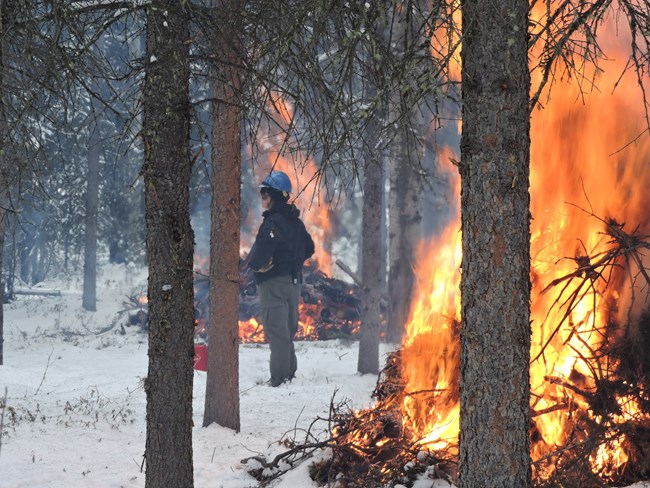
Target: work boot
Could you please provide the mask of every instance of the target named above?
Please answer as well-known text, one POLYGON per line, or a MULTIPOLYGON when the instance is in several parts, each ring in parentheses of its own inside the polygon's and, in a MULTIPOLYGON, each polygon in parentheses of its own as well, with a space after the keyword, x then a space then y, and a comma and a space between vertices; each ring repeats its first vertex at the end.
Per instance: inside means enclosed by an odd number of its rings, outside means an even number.
POLYGON ((277 387, 284 383, 287 380, 285 379, 279 380, 279 381, 272 378, 266 382, 267 384, 268 385, 272 387, 277 387))

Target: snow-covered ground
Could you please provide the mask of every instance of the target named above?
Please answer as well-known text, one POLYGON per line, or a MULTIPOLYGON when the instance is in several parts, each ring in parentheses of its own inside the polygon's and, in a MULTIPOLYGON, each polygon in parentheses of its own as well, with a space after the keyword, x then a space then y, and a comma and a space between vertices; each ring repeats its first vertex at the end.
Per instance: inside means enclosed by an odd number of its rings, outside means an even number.
MULTIPOLYGON (((60 290, 61 296, 24 296, 5 306, 4 365, 0 367, 0 398, 7 397, 5 409, 0 409, 3 424, 0 450, 0 488, 73 488, 77 487, 128 488, 144 487, 144 473, 141 469, 145 443, 145 422, 146 402, 142 382, 147 373, 147 337, 135 327, 123 327, 127 314, 118 314, 126 297, 143 291, 146 283, 144 270, 106 265, 101 268, 98 283, 98 312, 90 313, 81 308, 81 283, 79 279, 61 278, 44 284, 45 288, 60 290)), ((338 400, 348 399, 353 408, 363 408, 372 404, 370 396, 376 382, 376 376, 356 374, 358 344, 339 341, 297 342, 298 375, 291 384, 272 389, 263 383, 268 377, 268 345, 244 344, 240 351, 241 433, 217 426, 202 427, 206 373, 196 371, 194 378, 194 427, 193 438, 195 488, 240 488, 257 486, 257 481, 249 475, 242 460, 259 454, 269 458, 287 449, 277 442, 288 437, 304 441, 304 430, 318 417, 327 417, 332 395, 338 400)), ((308 476, 308 462, 273 483, 276 488, 299 488, 317 486, 308 476)), ((449 487, 447 482, 422 479, 415 483, 417 488, 449 487)), ((650 487, 650 483, 638 483, 635 488, 650 487)), ((389 351, 382 345, 382 357, 389 351)))
MULTIPOLYGON (((141 469, 144 450, 146 401, 141 381, 147 375, 147 337, 135 327, 121 327, 128 314, 118 315, 127 296, 143 290, 146 283, 144 271, 120 266, 103 266, 98 281, 98 312, 90 313, 81 309, 81 283, 79 279, 58 279, 44 284, 45 288, 61 290, 61 296, 24 296, 5 306, 4 365, 0 367, 0 399, 7 395, 0 455, 0 488, 144 487, 144 473, 141 469), (114 323, 114 327, 102 333, 96 333, 114 323)), ((241 487, 257 486, 256 480, 249 475, 240 460, 260 454, 267 456, 287 449, 276 445, 284 436, 304 440, 303 430, 318 416, 327 416, 332 395, 341 400, 348 398, 356 409, 371 405, 370 395, 376 383, 376 376, 356 374, 358 344, 338 341, 296 343, 300 371, 292 383, 274 389, 263 384, 268 377, 268 345, 244 344, 240 349, 241 433, 217 426, 202 427, 206 373, 196 371, 194 378, 194 429, 193 433, 195 481, 196 488, 241 487)), ((313 487, 305 466, 287 475, 275 486, 313 487)))

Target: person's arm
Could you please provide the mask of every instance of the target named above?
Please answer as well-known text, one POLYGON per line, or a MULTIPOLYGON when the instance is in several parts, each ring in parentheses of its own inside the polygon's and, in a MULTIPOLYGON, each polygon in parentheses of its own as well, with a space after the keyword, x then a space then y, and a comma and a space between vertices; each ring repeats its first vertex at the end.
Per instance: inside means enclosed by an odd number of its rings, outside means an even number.
POLYGON ((305 246, 305 255, 304 260, 308 259, 314 254, 315 250, 315 246, 313 240, 311 236, 308 232, 303 223, 302 228, 304 232, 305 246))
POLYGON ((271 219, 266 219, 262 224, 259 230, 254 244, 249 255, 248 265, 254 272, 265 272, 271 269, 273 265, 272 258, 278 244, 278 238, 271 219))

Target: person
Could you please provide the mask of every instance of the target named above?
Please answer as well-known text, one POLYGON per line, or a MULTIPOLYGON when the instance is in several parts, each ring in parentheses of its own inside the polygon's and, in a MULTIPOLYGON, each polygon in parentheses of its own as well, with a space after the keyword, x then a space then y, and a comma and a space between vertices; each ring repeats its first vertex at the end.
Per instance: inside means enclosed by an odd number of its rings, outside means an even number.
POLYGON ((293 341, 298 329, 298 308, 302 278, 302 269, 304 262, 314 254, 315 249, 313 241, 300 217, 300 212, 293 203, 288 203, 292 188, 290 178, 283 171, 271 171, 260 186, 260 193, 264 210, 262 223, 248 257, 248 265, 252 270, 257 287, 261 312, 258 319, 261 324, 270 347, 270 385, 276 387, 287 381, 292 381, 297 369, 297 361, 293 341))

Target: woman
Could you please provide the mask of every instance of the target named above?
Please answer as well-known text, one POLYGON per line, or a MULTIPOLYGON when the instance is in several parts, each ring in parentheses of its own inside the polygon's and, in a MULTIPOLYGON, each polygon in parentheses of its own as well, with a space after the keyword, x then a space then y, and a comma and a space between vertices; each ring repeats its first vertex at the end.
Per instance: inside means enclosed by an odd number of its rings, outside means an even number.
POLYGON ((272 171, 259 187, 264 209, 264 218, 249 256, 248 264, 254 273, 261 309, 259 320, 262 324, 271 351, 269 384, 274 387, 292 379, 297 369, 297 360, 293 343, 293 339, 298 329, 298 304, 302 279, 302 268, 305 260, 312 256, 315 250, 313 241, 300 218, 300 211, 292 204, 288 203, 292 187, 289 177, 282 171, 272 171))

